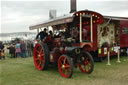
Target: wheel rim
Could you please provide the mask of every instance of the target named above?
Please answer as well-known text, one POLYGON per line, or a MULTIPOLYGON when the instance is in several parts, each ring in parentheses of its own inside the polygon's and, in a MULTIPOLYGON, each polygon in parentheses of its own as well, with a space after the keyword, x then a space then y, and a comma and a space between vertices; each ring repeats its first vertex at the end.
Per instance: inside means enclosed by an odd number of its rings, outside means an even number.
POLYGON ((80 70, 85 73, 89 73, 91 71, 92 65, 91 60, 90 60, 88 55, 83 55, 85 56, 81 57, 82 64, 79 65, 80 70))
POLYGON ((36 45, 34 49, 34 62, 35 66, 38 70, 42 70, 44 66, 45 61, 44 50, 43 50, 41 45, 39 43, 37 44, 36 45))
POLYGON ((62 56, 59 58, 58 67, 59 71, 61 75, 62 76, 66 78, 69 78, 72 72, 71 71, 71 66, 69 60, 65 57, 67 56, 62 56))

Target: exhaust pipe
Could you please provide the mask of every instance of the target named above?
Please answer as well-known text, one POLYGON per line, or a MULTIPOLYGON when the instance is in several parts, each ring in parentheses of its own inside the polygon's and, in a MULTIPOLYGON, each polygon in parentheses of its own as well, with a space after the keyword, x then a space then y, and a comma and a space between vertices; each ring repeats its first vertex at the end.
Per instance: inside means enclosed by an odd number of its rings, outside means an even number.
POLYGON ((77 9, 76 4, 76 0, 70 0, 70 13, 76 12, 77 11, 76 7, 77 9))

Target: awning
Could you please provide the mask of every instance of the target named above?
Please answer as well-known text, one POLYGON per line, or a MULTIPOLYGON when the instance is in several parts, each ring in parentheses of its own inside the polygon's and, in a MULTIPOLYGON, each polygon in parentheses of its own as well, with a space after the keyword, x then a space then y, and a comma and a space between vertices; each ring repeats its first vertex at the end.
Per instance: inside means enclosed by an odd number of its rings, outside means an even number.
POLYGON ((32 30, 44 27, 56 25, 61 24, 68 23, 73 21, 73 12, 72 14, 61 16, 63 17, 58 17, 44 22, 34 25, 32 25, 28 28, 31 30, 32 30))

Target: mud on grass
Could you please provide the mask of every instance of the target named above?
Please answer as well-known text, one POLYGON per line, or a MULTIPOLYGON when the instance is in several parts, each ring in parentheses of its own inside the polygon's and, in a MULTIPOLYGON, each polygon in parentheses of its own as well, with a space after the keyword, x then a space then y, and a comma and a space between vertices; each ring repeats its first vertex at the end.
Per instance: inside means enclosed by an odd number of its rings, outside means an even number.
POLYGON ((72 78, 70 79, 68 79, 61 77, 59 73, 57 68, 51 67, 47 70, 43 71, 38 71, 35 67, 33 62, 33 58, 31 57, 27 58, 6 58, 6 60, 0 60, 0 85, 128 85, 128 57, 121 57, 121 63, 117 63, 116 60, 117 59, 112 59, 111 62, 111 66, 107 66, 106 63, 107 62, 95 62, 95 67, 93 73, 89 75, 82 73, 77 67, 77 69, 75 68, 73 72, 74 72, 72 78))

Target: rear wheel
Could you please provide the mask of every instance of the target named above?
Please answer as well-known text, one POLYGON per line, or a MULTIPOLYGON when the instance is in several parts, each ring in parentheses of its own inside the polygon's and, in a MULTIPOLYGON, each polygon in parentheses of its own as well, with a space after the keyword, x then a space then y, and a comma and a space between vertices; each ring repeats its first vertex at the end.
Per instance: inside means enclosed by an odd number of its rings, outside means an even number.
POLYGON ((61 76, 66 78, 70 78, 72 76, 73 72, 73 61, 72 63, 71 58, 66 55, 62 55, 62 57, 61 55, 58 61, 58 69, 60 73, 61 76))
POLYGON ((47 68, 48 66, 48 53, 47 55, 48 51, 47 53, 48 50, 44 48, 48 45, 44 44, 38 43, 35 45, 33 56, 34 55, 33 57, 35 66, 38 70, 43 70, 47 68))
POLYGON ((92 73, 92 72, 94 68, 94 62, 92 56, 87 52, 85 53, 83 53, 80 58, 81 64, 79 64, 79 67, 82 73, 83 72, 88 74, 92 73))

